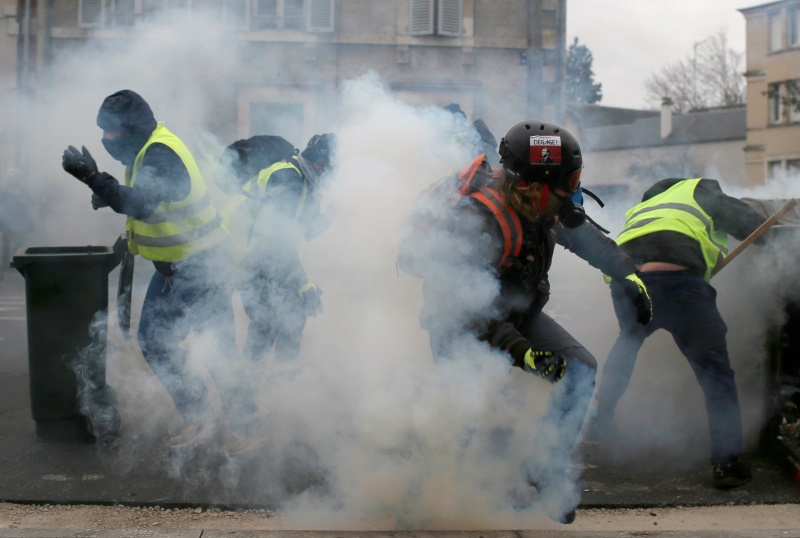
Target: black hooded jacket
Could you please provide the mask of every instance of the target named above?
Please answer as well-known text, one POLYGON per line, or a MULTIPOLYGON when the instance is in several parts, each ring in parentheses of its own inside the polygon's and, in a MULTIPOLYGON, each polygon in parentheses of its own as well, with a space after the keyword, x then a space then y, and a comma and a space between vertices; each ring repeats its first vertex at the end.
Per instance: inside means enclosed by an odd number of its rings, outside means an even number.
MULTIPOLYGON (((116 212, 141 220, 149 216, 162 201, 174 202, 184 199, 191 190, 191 180, 188 171, 178 155, 167 146, 157 143, 149 146, 145 154, 134 187, 127 187, 105 171, 97 175, 91 185, 93 192, 116 212)), ((100 108, 96 123, 105 131, 117 132, 123 134, 112 149, 106 140, 105 145, 111 156, 131 168, 135 159, 157 126, 153 113, 146 101, 138 94, 130 90, 121 90, 106 98, 100 108)))

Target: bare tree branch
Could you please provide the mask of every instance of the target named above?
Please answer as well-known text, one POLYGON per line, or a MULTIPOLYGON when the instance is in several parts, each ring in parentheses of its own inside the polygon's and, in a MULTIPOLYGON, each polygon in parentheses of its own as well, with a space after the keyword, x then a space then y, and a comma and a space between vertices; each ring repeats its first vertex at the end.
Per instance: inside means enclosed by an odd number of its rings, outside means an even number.
POLYGON ((720 107, 742 105, 745 101, 745 83, 742 73, 743 54, 729 49, 725 29, 718 32, 695 44, 695 49, 690 57, 664 67, 645 81, 646 99, 648 103, 657 107, 665 96, 671 98, 674 112, 680 113, 712 107, 720 107))

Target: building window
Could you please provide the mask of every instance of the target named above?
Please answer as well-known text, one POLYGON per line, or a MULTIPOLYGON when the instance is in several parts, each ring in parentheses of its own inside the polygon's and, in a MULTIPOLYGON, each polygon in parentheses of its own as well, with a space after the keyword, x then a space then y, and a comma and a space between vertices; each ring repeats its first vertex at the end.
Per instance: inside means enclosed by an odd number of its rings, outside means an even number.
POLYGON ((800 46, 800 8, 795 7, 789 10, 789 46, 794 47, 800 46))
POLYGON ((252 25, 253 29, 281 29, 304 30, 311 32, 334 32, 334 0, 253 0, 253 16, 252 25))
POLYGON ((769 117, 769 124, 775 124, 782 123, 783 119, 783 113, 781 83, 772 83, 768 85, 767 97, 768 95, 769 117))
POLYGON ((800 122, 800 79, 795 79, 786 82, 782 98, 782 103, 786 108, 789 122, 796 123, 800 122))
POLYGON ((770 180, 783 179, 783 165, 782 161, 769 161, 767 164, 767 179, 770 180))
POLYGON ((133 26, 139 17, 147 20, 151 20, 169 11, 184 9, 197 9, 210 8, 219 21, 230 29, 246 31, 252 29, 281 29, 304 30, 310 32, 334 32, 334 0, 216 0, 212 3, 195 2, 193 7, 193 0, 79 0, 78 23, 80 27, 95 28, 106 26, 133 26))
POLYGON ((784 30, 782 14, 781 12, 775 12, 768 15, 769 47, 769 52, 772 52, 780 50, 784 48, 784 42, 783 38, 784 30))
POLYGON ((787 177, 800 179, 800 159, 790 159, 786 161, 786 175, 787 177))
POLYGON ((299 30, 303 29, 304 21, 303 0, 254 0, 253 29, 290 29, 299 30))
POLYGON ((786 81, 769 84, 767 92, 769 112, 769 124, 796 123, 800 123, 800 78, 786 81))
POLYGON ((187 9, 190 5, 189 0, 141 0, 141 11, 143 18, 151 18, 163 13, 167 12, 187 9))
POLYGON ((772 160, 767 162, 767 180, 800 179, 800 158, 790 158, 792 159, 780 160, 772 160))
POLYGON ((133 26, 135 22, 136 10, 136 0, 114 0, 109 23, 114 26, 133 26))
POLYGON ((409 28, 409 35, 437 35, 453 37, 462 36, 463 6, 463 0, 411 0, 410 5, 409 28))

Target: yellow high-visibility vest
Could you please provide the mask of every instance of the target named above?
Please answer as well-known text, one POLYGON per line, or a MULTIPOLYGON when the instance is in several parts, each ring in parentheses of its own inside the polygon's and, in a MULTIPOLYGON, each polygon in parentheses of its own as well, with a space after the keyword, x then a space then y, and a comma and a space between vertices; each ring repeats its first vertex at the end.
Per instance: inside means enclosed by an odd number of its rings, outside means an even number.
POLYGON ((705 280, 709 281, 714 267, 728 254, 728 239, 726 233, 716 230, 712 219, 700 206, 694 198, 694 190, 701 179, 697 178, 680 181, 664 192, 633 207, 626 214, 626 225, 615 242, 620 245, 637 238, 656 232, 667 231, 678 232, 694 239, 700 244, 703 257, 706 263, 705 280))
MULTIPOLYGON (((221 211, 222 218, 224 225, 229 231, 238 251, 246 250, 250 242, 257 214, 266 196, 266 186, 273 174, 279 170, 293 169, 303 178, 296 155, 291 158, 286 161, 279 161, 260 171, 258 175, 247 181, 240 189, 244 192, 233 195, 221 211)), ((295 210, 295 218, 299 219, 305 209, 308 192, 308 183, 303 179, 303 185, 301 197, 295 210)))
POLYGON ((207 186, 193 157, 183 142, 165 127, 159 124, 138 154, 132 168, 125 167, 125 185, 130 187, 134 186, 146 152, 149 146, 155 143, 164 144, 177 154, 188 171, 191 181, 190 191, 184 199, 176 202, 161 201, 152 213, 141 221, 128 216, 126 223, 129 251, 152 261, 177 262, 185 259, 197 253, 220 244, 229 235, 222 225, 221 218, 212 204, 207 191, 207 186))

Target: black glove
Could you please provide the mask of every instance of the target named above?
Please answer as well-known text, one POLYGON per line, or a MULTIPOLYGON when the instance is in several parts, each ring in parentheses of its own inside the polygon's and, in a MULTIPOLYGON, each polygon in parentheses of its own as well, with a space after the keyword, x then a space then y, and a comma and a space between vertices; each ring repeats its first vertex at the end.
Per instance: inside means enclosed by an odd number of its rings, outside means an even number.
POLYGON ((62 167, 69 173, 84 183, 90 185, 98 173, 96 162, 86 148, 82 145, 82 152, 70 145, 64 152, 62 159, 62 167))
POLYGON ((92 196, 92 206, 94 210, 96 210, 100 208, 108 207, 108 204, 103 201, 100 197, 93 193, 92 196))
POLYGON ((314 317, 323 311, 323 308, 321 300, 322 290, 314 284, 310 282, 301 287, 298 291, 304 302, 304 308, 305 312, 308 317, 314 317))
POLYGON ((560 354, 555 354, 551 351, 546 351, 529 349, 526 353, 524 359, 524 364, 526 369, 555 384, 565 376, 567 366, 566 359, 560 354))
POLYGON ((619 282, 623 289, 626 295, 631 301, 636 309, 637 317, 637 322, 641 324, 648 324, 653 318, 652 303, 644 283, 634 272, 623 280, 619 282))

